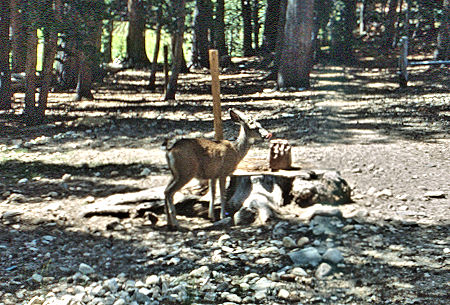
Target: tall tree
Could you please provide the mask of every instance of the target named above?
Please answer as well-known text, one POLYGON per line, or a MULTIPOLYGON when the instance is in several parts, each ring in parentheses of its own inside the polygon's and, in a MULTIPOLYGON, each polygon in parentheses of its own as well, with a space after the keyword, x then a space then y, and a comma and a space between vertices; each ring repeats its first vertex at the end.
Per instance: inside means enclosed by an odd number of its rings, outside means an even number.
POLYGON ((210 0, 197 0, 196 5, 194 10, 192 44, 192 62, 193 66, 197 68, 204 67, 209 67, 209 62, 208 51, 211 44, 209 34, 212 29, 212 8, 210 0))
POLYGON ((277 32, 280 12, 280 0, 267 0, 267 4, 265 14, 265 18, 263 35, 263 39, 261 49, 262 53, 270 53, 275 51, 276 42, 277 36, 278 30, 277 32))
POLYGON ((287 0, 286 19, 284 30, 284 41, 281 51, 277 82, 278 88, 282 89, 293 88, 310 88, 310 74, 312 67, 312 54, 313 48, 312 36, 314 25, 314 0, 287 0))
POLYGON ((150 63, 146 54, 145 45, 145 36, 146 24, 144 6, 144 0, 128 0, 128 11, 129 23, 127 39, 127 60, 129 64, 133 67, 148 67, 150 63))
POLYGON ((254 51, 252 47, 252 10, 251 1, 249 0, 241 0, 241 12, 243 23, 243 52, 244 56, 249 56, 254 55, 254 51))
POLYGON ((450 0, 444 0, 442 12, 443 12, 441 23, 437 40, 437 48, 435 54, 435 59, 442 60, 450 60, 450 4, 450 0))
POLYGON ((12 51, 11 55, 12 65, 12 71, 16 73, 20 73, 25 71, 26 56, 27 48, 27 28, 28 24, 26 16, 25 1, 23 0, 11 0, 11 37, 12 51))
POLYGON ((0 2, 0 50, 3 50, 0 53, 0 109, 10 109, 11 107, 12 96, 11 85, 10 58, 9 60, 10 50, 10 41, 9 36, 10 20, 10 7, 11 1, 7 0, 0 2))
POLYGON ((228 56, 228 50, 226 45, 225 34, 225 0, 217 0, 215 9, 214 30, 214 46, 218 51, 221 58, 228 56))
POLYGON ((384 46, 386 50, 392 49, 394 40, 395 34, 395 25, 397 21, 398 17, 397 8, 398 8, 399 0, 389 0, 388 12, 386 16, 385 28, 384 37, 384 46))
POLYGON ((354 60, 353 53, 354 40, 353 31, 356 27, 356 0, 334 0, 334 8, 332 13, 333 15, 330 22, 331 24, 331 33, 330 52, 333 59, 343 63, 350 63, 354 60))
POLYGON ((173 49, 171 74, 167 88, 165 96, 165 100, 174 100, 177 89, 178 77, 181 69, 183 52, 182 51, 182 47, 184 38, 185 8, 185 0, 173 0, 174 13, 175 11, 174 17, 176 20, 176 27, 174 35, 175 40, 173 49))

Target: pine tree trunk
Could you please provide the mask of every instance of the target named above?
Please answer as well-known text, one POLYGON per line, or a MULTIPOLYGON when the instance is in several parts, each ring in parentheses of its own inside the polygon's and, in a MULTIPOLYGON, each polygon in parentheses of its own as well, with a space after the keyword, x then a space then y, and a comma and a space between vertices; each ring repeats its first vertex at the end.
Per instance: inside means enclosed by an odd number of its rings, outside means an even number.
POLYGON ((79 50, 79 68, 77 84, 76 91, 76 95, 74 99, 76 101, 80 101, 84 98, 93 101, 94 97, 91 91, 92 87, 92 81, 93 83, 91 67, 89 63, 87 58, 83 52, 79 50))
POLYGON ((278 25, 280 13, 280 0, 268 0, 266 8, 264 28, 262 45, 261 49, 263 53, 271 53, 275 51, 278 29, 278 25))
MULTIPOLYGON (((38 110, 40 116, 44 117, 47 105, 48 96, 52 80, 53 72, 53 66, 57 49, 57 43, 58 33, 56 29, 52 27, 44 33, 45 40, 44 41, 44 56, 42 72, 42 85, 40 89, 38 104, 38 110)), ((53 1, 54 3, 53 19, 56 21, 61 22, 62 0, 53 0, 48 3, 53 6, 53 1)))
POLYGON ((210 40, 209 33, 212 28, 212 23, 211 0, 196 0, 196 6, 194 12, 194 18, 192 44, 192 63, 194 67, 199 68, 205 67, 208 68, 209 66, 209 62, 208 51, 210 47, 210 40))
POLYGON ((225 40, 225 0, 217 0, 215 12, 214 37, 214 46, 218 51, 221 58, 228 56, 228 51, 225 40))
POLYGON ((395 34, 395 25, 398 18, 397 9, 399 0, 390 0, 389 5, 388 12, 386 17, 386 21, 384 37, 384 46, 386 50, 388 50, 392 48, 395 34))
POLYGON ((435 53, 435 59, 440 60, 450 60, 450 4, 450 0, 444 0, 443 7, 443 14, 441 23, 437 40, 437 49, 435 53))
POLYGON ((159 52, 161 39, 162 19, 162 9, 160 8, 158 9, 157 22, 156 37, 155 46, 154 50, 152 63, 151 68, 151 73, 149 81, 148 89, 151 90, 155 90, 156 75, 157 69, 157 63, 159 52))
POLYGON ((10 109, 12 100, 11 81, 10 61, 9 56, 11 47, 9 37, 9 32, 11 19, 10 2, 5 0, 0 3, 0 50, 3 50, 0 53, 0 110, 10 109))
POLYGON ((277 84, 279 89, 289 89, 310 88, 310 74, 312 67, 312 54, 313 48, 312 34, 314 26, 314 0, 293 0, 288 2, 286 12, 286 23, 284 29, 284 41, 281 53, 277 84))
POLYGON ((37 45, 38 41, 36 28, 31 28, 28 32, 27 50, 26 65, 25 70, 26 76, 25 103, 23 115, 26 123, 32 125, 39 123, 41 119, 39 115, 38 109, 36 106, 36 100, 35 96, 36 92, 36 75, 37 53, 37 45))
POLYGON ((260 29, 259 14, 259 0, 253 0, 252 18, 253 22, 253 33, 254 51, 255 53, 259 51, 259 33, 260 29))
POLYGON ((353 48, 354 42, 353 35, 353 31, 356 27, 356 0, 349 0, 345 1, 335 1, 335 12, 331 22, 331 34, 330 53, 333 59, 340 63, 348 64, 353 62, 354 59, 353 54, 353 48))
POLYGON ((145 22, 143 0, 128 0, 128 5, 129 25, 127 39, 127 59, 129 63, 132 67, 148 67, 150 63, 147 57, 145 47, 145 22))
POLYGON ((241 0, 242 15, 243 25, 243 52, 244 56, 250 56, 254 55, 254 51, 252 47, 252 11, 251 4, 250 0, 241 0))
POLYGON ((12 62, 12 72, 20 73, 25 71, 27 48, 27 35, 28 31, 24 13, 23 2, 20 0, 11 0, 11 38, 12 52, 11 56, 12 62))
POLYGON ((180 72, 182 63, 182 59, 183 55, 182 49, 184 33, 185 13, 185 0, 175 0, 174 3, 175 10, 177 18, 176 27, 176 33, 174 34, 175 40, 173 51, 172 63, 171 74, 167 88, 165 98, 165 100, 174 100, 177 89, 178 76, 180 72))

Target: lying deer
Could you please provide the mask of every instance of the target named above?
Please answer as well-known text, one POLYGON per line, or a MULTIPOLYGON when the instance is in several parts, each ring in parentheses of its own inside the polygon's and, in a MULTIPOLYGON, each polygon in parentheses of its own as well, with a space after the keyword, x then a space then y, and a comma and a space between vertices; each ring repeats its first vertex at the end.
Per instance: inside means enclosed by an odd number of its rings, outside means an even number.
POLYGON ((178 223, 176 219, 176 211, 173 202, 173 195, 190 181, 194 178, 203 179, 208 179, 211 196, 208 212, 208 216, 214 221, 214 205, 216 190, 217 179, 219 179, 219 187, 221 203, 220 219, 225 218, 225 189, 226 177, 233 173, 239 163, 245 156, 253 143, 254 139, 270 139, 272 134, 262 127, 260 123, 239 111, 230 109, 230 115, 232 120, 240 125, 240 132, 238 138, 233 142, 225 140, 219 141, 214 141, 203 138, 180 139, 171 145, 165 144, 167 162, 172 174, 171 180, 165 190, 165 206, 167 217, 168 225, 178 227, 178 223))

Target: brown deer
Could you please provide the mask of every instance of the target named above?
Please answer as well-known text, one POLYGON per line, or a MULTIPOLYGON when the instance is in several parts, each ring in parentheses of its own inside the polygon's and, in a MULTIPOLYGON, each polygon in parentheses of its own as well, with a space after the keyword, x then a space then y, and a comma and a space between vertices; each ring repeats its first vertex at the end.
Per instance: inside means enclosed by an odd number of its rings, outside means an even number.
POLYGON ((231 109, 230 114, 232 120, 240 125, 240 132, 238 138, 234 141, 215 141, 202 138, 180 139, 170 146, 166 143, 162 145, 167 149, 166 155, 167 161, 172 174, 171 180, 165 190, 165 206, 167 217, 168 225, 178 227, 178 223, 176 219, 176 211, 173 202, 173 195, 193 178, 204 179, 208 179, 211 196, 208 213, 208 215, 214 222, 214 205, 216 190, 217 179, 219 179, 219 187, 221 203, 220 219, 225 218, 225 189, 226 177, 233 173, 239 163, 246 155, 255 139, 270 139, 272 134, 262 127, 260 123, 239 111, 231 109))

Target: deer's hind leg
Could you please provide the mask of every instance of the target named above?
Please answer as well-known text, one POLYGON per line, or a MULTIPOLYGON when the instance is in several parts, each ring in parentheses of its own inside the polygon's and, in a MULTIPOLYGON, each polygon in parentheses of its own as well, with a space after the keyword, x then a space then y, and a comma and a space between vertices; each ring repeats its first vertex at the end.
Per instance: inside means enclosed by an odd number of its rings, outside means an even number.
POLYGON ((173 227, 179 227, 178 221, 176 219, 176 210, 173 201, 174 194, 178 191, 191 180, 192 180, 193 176, 191 175, 181 175, 176 169, 171 162, 170 158, 168 156, 168 161, 169 167, 172 173, 171 179, 164 192, 165 196, 165 210, 167 217, 168 226, 173 227))

